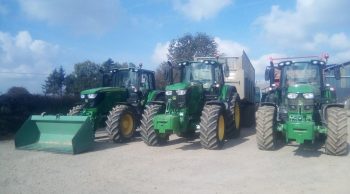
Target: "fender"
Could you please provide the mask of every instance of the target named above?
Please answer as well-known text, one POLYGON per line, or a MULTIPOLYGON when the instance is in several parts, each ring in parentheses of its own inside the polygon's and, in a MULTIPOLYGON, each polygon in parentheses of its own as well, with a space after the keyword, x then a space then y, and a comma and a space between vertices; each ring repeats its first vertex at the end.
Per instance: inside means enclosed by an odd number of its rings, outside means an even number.
POLYGON ((220 108, 224 108, 222 109, 226 110, 226 106, 227 106, 229 105, 225 105, 225 103, 221 101, 217 100, 211 100, 213 101, 208 101, 204 104, 207 105, 218 105, 222 107, 220 108))
POLYGON ((165 99, 165 92, 163 91, 158 90, 154 90, 154 91, 149 92, 149 95, 148 93, 146 104, 152 101, 164 101, 165 99))

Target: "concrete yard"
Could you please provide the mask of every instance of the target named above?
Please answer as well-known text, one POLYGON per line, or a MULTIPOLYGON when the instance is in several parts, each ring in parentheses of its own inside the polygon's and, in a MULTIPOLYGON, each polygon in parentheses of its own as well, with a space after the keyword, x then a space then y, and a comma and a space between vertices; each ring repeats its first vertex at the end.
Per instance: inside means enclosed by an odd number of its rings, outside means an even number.
POLYGON ((36 151, 15 150, 13 140, 6 140, 0 141, 0 193, 6 194, 25 193, 130 193, 257 193, 305 193, 346 194, 350 193, 350 156, 335 157, 324 154, 323 144, 299 146, 295 144, 280 145, 276 151, 261 151, 257 149, 254 129, 243 129, 241 138, 231 140, 227 142, 222 150, 202 150, 198 139, 191 141, 173 136, 167 145, 159 147, 148 147, 138 137, 128 144, 114 144, 101 137, 96 143, 93 151, 77 155, 58 154, 36 151))

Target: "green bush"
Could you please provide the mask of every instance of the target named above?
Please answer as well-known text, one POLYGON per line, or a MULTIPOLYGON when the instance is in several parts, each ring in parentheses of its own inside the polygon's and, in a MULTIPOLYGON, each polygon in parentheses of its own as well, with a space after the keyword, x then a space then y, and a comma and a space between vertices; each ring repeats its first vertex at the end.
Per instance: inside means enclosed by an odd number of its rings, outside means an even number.
POLYGON ((38 95, 34 95, 27 93, 29 94, 8 95, 10 94, 0 95, 0 135, 10 133, 15 133, 29 116, 35 114, 41 114, 42 112, 46 112, 46 114, 66 114, 70 108, 76 104, 79 99, 70 96, 58 97, 38 95))

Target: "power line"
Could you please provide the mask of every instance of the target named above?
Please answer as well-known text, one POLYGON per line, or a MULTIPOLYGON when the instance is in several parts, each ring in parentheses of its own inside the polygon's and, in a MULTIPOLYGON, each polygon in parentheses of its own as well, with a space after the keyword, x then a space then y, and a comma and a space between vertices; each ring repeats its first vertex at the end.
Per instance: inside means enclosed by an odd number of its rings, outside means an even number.
POLYGON ((50 74, 36 73, 27 73, 13 72, 0 72, 0 74, 12 74, 27 75, 36 75, 47 76, 50 74))

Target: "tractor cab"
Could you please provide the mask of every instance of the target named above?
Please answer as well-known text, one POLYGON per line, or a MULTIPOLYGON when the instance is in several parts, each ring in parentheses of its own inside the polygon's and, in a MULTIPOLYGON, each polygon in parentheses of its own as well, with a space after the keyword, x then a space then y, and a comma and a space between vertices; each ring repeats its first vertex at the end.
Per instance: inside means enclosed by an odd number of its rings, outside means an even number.
MULTIPOLYGON (((196 86, 201 88, 205 94, 206 98, 218 98, 221 89, 224 84, 224 73, 222 64, 212 60, 203 60, 198 62, 183 62, 178 64, 180 71, 180 83, 190 86, 196 86)), ((224 68, 227 69, 229 68, 224 68)))
POLYGON ((180 63, 181 71, 181 80, 182 82, 193 83, 199 83, 203 84, 203 88, 208 89, 212 87, 223 85, 224 81, 224 79, 222 71, 222 65, 218 63, 215 61, 203 61, 201 62, 188 62, 180 63))
POLYGON ((154 72, 152 71, 145 70, 140 68, 139 69, 133 68, 124 68, 122 69, 115 69, 111 71, 111 77, 112 87, 126 88, 132 92, 139 92, 137 91, 144 92, 150 90, 154 90, 155 88, 154 72))

